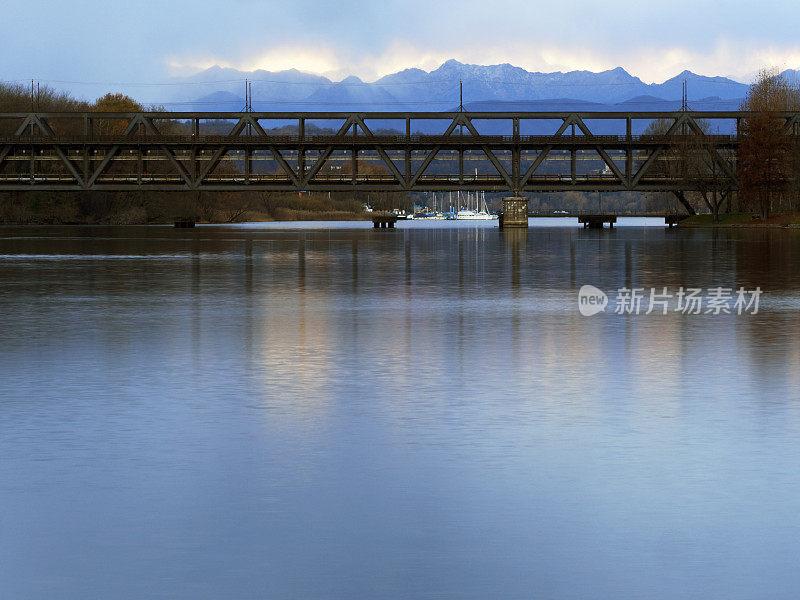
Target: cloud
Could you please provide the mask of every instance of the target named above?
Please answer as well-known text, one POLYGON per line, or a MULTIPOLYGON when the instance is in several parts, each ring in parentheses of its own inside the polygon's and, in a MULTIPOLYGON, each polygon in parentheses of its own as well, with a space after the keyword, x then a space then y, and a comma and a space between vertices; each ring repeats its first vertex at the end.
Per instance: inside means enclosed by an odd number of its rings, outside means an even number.
POLYGON ((176 75, 182 75, 203 70, 215 65, 245 71, 253 71, 261 69, 271 71, 280 71, 294 69, 306 72, 323 74, 343 70, 344 68, 336 52, 324 47, 311 47, 304 45, 282 45, 267 49, 250 56, 235 58, 220 56, 188 57, 167 57, 166 64, 171 74, 176 75))
POLYGON ((354 74, 367 82, 406 68, 413 67, 432 70, 451 57, 447 53, 423 50, 408 42, 397 41, 390 44, 383 52, 376 54, 354 52, 347 48, 334 48, 325 45, 285 44, 258 51, 239 57, 218 56, 208 55, 200 57, 166 57, 165 63, 169 73, 175 77, 199 72, 215 65, 247 72, 262 70, 275 72, 292 69, 326 76, 337 81, 354 74))
POLYGON ((210 56, 199 58, 169 58, 167 63, 173 75, 186 74, 216 65, 247 71, 257 70, 278 71, 294 68, 307 72, 321 74, 338 81, 353 74, 368 82, 406 68, 420 68, 430 72, 451 57, 465 63, 484 64, 509 63, 529 70, 546 72, 579 70, 600 71, 620 66, 646 82, 661 82, 687 69, 703 75, 725 75, 741 81, 748 81, 756 71, 765 66, 775 66, 782 69, 800 67, 800 45, 768 46, 754 43, 732 42, 720 38, 710 49, 697 49, 682 45, 597 48, 586 45, 546 43, 529 40, 477 43, 472 41, 421 45, 405 39, 394 39, 379 53, 359 52, 347 46, 338 45, 281 44, 238 57, 210 56))

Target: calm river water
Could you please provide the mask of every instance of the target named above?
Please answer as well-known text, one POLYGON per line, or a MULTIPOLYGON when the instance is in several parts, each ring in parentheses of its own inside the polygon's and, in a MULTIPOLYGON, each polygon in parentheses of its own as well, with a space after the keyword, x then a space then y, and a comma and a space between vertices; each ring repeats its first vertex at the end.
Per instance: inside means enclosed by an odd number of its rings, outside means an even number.
POLYGON ((201 226, 192 231, 160 227, 33 227, 0 229, 0 597, 11 599, 409 599, 800 598, 800 230, 667 230, 633 221, 613 231, 583 231, 570 222, 543 220, 526 232, 499 232, 494 224, 406 223, 394 231, 374 231, 362 223, 201 226), (638 314, 615 314, 618 288, 702 288, 762 288, 757 314, 685 314, 673 308, 638 314), (578 311, 578 289, 588 283, 610 295, 606 311, 586 318, 578 311))

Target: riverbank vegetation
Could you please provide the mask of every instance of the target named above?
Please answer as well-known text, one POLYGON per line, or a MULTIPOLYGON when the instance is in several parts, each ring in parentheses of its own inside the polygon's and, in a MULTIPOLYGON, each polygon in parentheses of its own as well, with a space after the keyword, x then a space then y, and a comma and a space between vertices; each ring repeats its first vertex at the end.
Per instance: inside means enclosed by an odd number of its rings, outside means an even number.
POLYGON ((713 214, 701 214, 687 217, 679 222, 680 227, 707 227, 711 226, 726 227, 781 227, 800 228, 800 214, 782 213, 775 213, 764 219, 759 213, 747 213, 736 212, 719 214, 715 220, 713 214))
MULTIPOLYGON (((0 223, 11 224, 147 224, 171 223, 175 220, 190 220, 212 223, 232 223, 250 221, 296 220, 357 220, 369 218, 362 205, 368 195, 343 192, 333 193, 306 193, 299 196, 294 192, 179 192, 136 191, 132 192, 64 192, 57 194, 45 192, 7 192, 0 195, 0 223)), ((375 205, 390 204, 389 200, 370 194, 375 205)))

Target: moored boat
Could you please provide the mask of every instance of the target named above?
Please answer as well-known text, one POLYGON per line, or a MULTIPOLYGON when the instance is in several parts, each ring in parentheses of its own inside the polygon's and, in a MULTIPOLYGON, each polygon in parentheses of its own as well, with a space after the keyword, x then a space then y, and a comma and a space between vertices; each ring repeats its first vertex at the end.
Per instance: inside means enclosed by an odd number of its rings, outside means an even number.
POLYGON ((467 202, 467 206, 460 209, 455 215, 455 220, 489 220, 498 219, 498 215, 496 215, 489 213, 485 200, 485 196, 482 195, 479 200, 477 193, 474 198, 474 209, 469 206, 473 204, 472 198, 468 197, 467 202))

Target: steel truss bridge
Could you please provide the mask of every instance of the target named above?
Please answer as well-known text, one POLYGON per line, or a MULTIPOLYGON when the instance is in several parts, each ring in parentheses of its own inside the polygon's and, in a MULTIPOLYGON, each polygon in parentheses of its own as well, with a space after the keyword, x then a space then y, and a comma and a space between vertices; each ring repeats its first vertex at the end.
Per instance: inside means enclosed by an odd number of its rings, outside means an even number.
MULTIPOLYGON (((90 190, 299 191, 307 190, 422 191, 484 190, 489 191, 690 191, 693 184, 670 167, 677 149, 691 146, 729 190, 736 190, 736 152, 740 122, 748 116, 742 112, 491 112, 349 113, 339 112, 281 113, 146 112, 142 113, 0 113, 0 191, 86 191, 90 190), (652 121, 659 121, 661 134, 641 134, 652 121)), ((786 135, 799 135, 800 113, 780 113, 786 135)), ((700 185, 704 175, 695 176, 700 185)))

